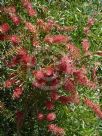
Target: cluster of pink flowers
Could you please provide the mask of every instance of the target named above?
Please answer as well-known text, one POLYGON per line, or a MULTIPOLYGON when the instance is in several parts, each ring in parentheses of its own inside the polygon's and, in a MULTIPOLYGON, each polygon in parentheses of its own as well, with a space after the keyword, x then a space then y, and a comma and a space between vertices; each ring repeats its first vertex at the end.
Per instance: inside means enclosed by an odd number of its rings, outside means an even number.
POLYGON ((21 0, 21 1, 23 5, 27 11, 29 15, 29 16, 33 17, 31 16, 36 16, 37 14, 36 10, 33 8, 31 3, 30 0, 21 0))
MULTIPOLYGON (((49 122, 53 121, 57 118, 55 112, 51 111, 55 109, 55 103, 58 102, 65 105, 73 103, 75 104, 79 104, 80 102, 80 97, 76 88, 77 85, 83 85, 92 89, 96 89, 96 83, 89 79, 87 75, 87 71, 85 67, 79 68, 77 64, 76 60, 80 61, 81 51, 81 50, 72 43, 70 36, 61 34, 58 34, 54 35, 48 34, 53 28, 57 28, 57 30, 62 31, 70 31, 68 26, 63 26, 62 28, 62 26, 51 20, 46 21, 46 22, 41 19, 37 19, 36 23, 32 24, 31 22, 23 21, 25 27, 30 33, 33 38, 32 42, 31 40, 33 46, 40 46, 39 37, 40 32, 44 31, 46 34, 42 41, 45 45, 45 42, 50 48, 51 46, 49 45, 56 46, 56 44, 63 44, 65 49, 66 49, 67 53, 62 55, 59 59, 58 63, 50 66, 46 66, 38 68, 35 68, 37 61, 36 54, 35 56, 29 53, 29 51, 23 47, 22 47, 17 51, 16 55, 6 62, 5 65, 9 68, 15 69, 19 66, 21 71, 22 71, 27 74, 27 70, 29 67, 31 71, 31 75, 33 79, 31 82, 32 84, 31 88, 37 90, 43 91, 41 90, 47 91, 47 97, 48 98, 44 99, 44 103, 43 108, 51 112, 46 115, 39 110, 38 112, 39 112, 37 116, 38 121, 41 121, 46 120, 49 122), (67 95, 61 95, 59 92, 59 88, 62 87, 67 95)), ((22 95, 24 95, 24 89, 22 83, 22 79, 16 74, 18 74, 16 71, 16 73, 9 75, 7 80, 5 82, 4 87, 9 89, 10 88, 14 86, 12 97, 14 99, 18 99, 22 98, 22 95), (17 79, 17 75, 19 78, 20 79, 17 79)), ((16 34, 12 35, 8 35, 4 34, 9 31, 11 29, 10 28, 9 24, 5 23, 0 26, 1 38, 0 40, 7 40, 11 42, 14 46, 15 47, 19 46, 21 44, 22 38, 16 34)), ((15 25, 19 25, 20 23, 20 19, 17 15, 15 7, 11 6, 10 7, 6 7, 4 8, 4 12, 9 15, 9 16, 15 25)), ((23 5, 26 9, 30 17, 31 16, 36 16, 37 14, 36 10, 34 9, 33 8, 31 2, 28 0, 21 0, 21 1, 23 5)), ((56 135, 62 136, 65 134, 64 129, 63 129, 59 127, 55 124, 49 124, 48 126, 48 130, 56 135)), ((102 118, 102 114, 100 108, 95 105, 95 104, 88 99, 84 98, 84 103, 88 106, 101 118, 102 118)), ((82 40, 82 48, 84 52, 84 54, 87 53, 90 47, 89 41, 86 38, 82 40)), ((22 121, 24 117, 22 112, 17 111, 16 116, 18 124, 20 124, 20 120, 22 121)), ((89 19, 87 23, 87 32, 94 23, 94 19, 89 19)), ((85 32, 86 34, 86 30, 84 30, 85 32)))
POLYGON ((64 136, 65 132, 64 129, 59 127, 55 124, 52 124, 48 125, 48 130, 54 134, 58 136, 64 136))
POLYGON ((82 70, 83 69, 80 69, 76 71, 75 70, 74 74, 77 82, 80 84, 88 87, 94 89, 96 88, 96 83, 94 83, 94 82, 89 80, 87 76, 82 70))
POLYGON ((55 76, 54 72, 54 68, 50 67, 47 67, 43 68, 41 70, 35 71, 34 70, 33 74, 35 78, 35 81, 33 83, 33 87, 35 87, 42 88, 45 84, 47 87, 47 83, 50 82, 50 87, 51 85, 53 90, 54 86, 56 86, 58 84, 57 80, 58 82, 57 76, 55 76))
POLYGON ((15 25, 19 25, 20 23, 20 19, 17 15, 16 12, 16 8, 13 6, 9 6, 11 7, 6 7, 4 8, 4 12, 9 15, 9 16, 15 25))
POLYGON ((75 72, 75 67, 72 57, 71 57, 67 55, 65 56, 63 56, 60 61, 59 66, 58 66, 60 71, 65 72, 67 74, 73 74, 74 70, 75 72))
POLYGON ((45 42, 51 44, 55 44, 66 43, 70 41, 70 37, 62 35, 55 35, 53 36, 49 35, 51 36, 47 35, 44 40, 45 42))
POLYGON ((70 55, 74 60, 79 59, 81 55, 80 54, 80 49, 73 44, 74 43, 70 43, 66 45, 67 49, 68 50, 70 55))
POLYGON ((9 31, 10 29, 10 27, 8 23, 3 23, 0 27, 0 31, 1 33, 5 33, 9 31))
POLYGON ((21 87, 16 87, 18 88, 15 88, 13 92, 13 97, 12 95, 13 99, 17 98, 16 99, 20 98, 21 94, 22 96, 23 91, 21 87))
POLYGON ((19 44, 20 44, 21 40, 19 36, 15 35, 11 35, 10 37, 9 35, 9 39, 14 45, 19 44))
POLYGON ((36 26, 29 22, 25 22, 25 27, 32 33, 36 33, 36 26))
POLYGON ((56 114, 52 112, 53 113, 48 113, 46 116, 42 113, 38 113, 37 117, 39 121, 41 121, 45 119, 50 122, 55 120, 56 118, 56 114))

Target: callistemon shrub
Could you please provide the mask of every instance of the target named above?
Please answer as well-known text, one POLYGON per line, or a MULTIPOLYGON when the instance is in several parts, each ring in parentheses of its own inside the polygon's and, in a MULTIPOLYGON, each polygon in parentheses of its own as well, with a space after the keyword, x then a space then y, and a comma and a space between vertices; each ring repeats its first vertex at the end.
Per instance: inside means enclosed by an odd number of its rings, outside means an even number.
POLYGON ((101 103, 101 90, 102 72, 101 68, 102 56, 101 25, 102 17, 100 13, 100 2, 98 1, 95 3, 91 1, 87 2, 75 1, 41 0, 36 1, 24 0, 15 1, 17 0, 7 0, 7 2, 2 0, 0 10, 0 60, 0 124, 0 136, 53 136, 51 135, 60 136, 99 136, 99 124, 102 118, 101 103))

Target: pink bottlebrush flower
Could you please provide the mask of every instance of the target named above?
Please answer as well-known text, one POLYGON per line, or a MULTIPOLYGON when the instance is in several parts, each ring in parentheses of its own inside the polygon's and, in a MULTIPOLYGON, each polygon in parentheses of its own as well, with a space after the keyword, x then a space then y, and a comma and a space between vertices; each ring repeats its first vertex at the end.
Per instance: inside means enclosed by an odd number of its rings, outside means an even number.
POLYGON ((73 62, 72 58, 68 56, 63 56, 61 59, 61 60, 58 67, 59 67, 59 70, 68 74, 73 74, 73 73, 76 69, 73 62))
POLYGON ((44 40, 46 42, 50 44, 54 44, 55 42, 55 44, 62 43, 66 43, 70 41, 70 37, 62 35, 55 35, 53 36, 47 35, 44 40))
POLYGON ((31 67, 35 65, 36 61, 35 57, 31 56, 28 54, 22 56, 22 61, 26 66, 31 67))
POLYGON ((27 66, 30 67, 34 67, 36 63, 36 58, 33 56, 29 56, 27 63, 27 66))
POLYGON ((0 31, 1 33, 5 33, 9 31, 10 29, 10 27, 8 23, 3 23, 0 27, 0 31))
POLYGON ((74 73, 75 77, 77 82, 81 84, 86 85, 88 80, 87 76, 84 74, 82 70, 76 70, 74 73))
POLYGON ((65 134, 65 133, 64 129, 59 127, 55 124, 49 124, 48 127, 48 131, 52 132, 54 135, 59 136, 64 136, 65 134))
POLYGON ((59 95, 56 91, 52 91, 50 95, 52 101, 57 101, 58 100, 60 96, 59 95))
POLYGON ((12 35, 11 37, 10 35, 10 40, 15 46, 15 44, 19 44, 21 42, 20 37, 16 35, 12 35))
POLYGON ((84 52, 87 52, 90 46, 90 44, 88 40, 87 39, 83 39, 81 43, 82 43, 82 45, 84 52))
POLYGON ((46 24, 45 23, 45 28, 47 32, 51 31, 53 29, 55 22, 52 20, 48 20, 46 24))
POLYGON ((37 32, 36 28, 37 27, 29 22, 25 22, 25 27, 32 33, 36 33, 37 32))
POLYGON ((90 28, 88 27, 84 27, 84 29, 83 30, 84 34, 88 35, 90 31, 90 28))
POLYGON ((37 14, 36 10, 34 9, 29 9, 28 12, 29 16, 36 16, 37 14))
POLYGON ((99 105, 96 104, 91 100, 85 97, 83 101, 85 105, 86 105, 90 108, 91 108, 94 113, 100 118, 102 119, 102 111, 99 105))
POLYGON ((13 97, 12 95, 13 99, 17 99, 20 98, 21 94, 22 96, 23 90, 21 87, 16 87, 18 88, 15 88, 13 92, 13 97))
POLYGON ((52 67, 47 67, 43 69, 43 74, 44 72, 45 76, 53 76, 54 70, 52 67))
POLYGON ((45 77, 43 71, 41 70, 39 70, 35 72, 34 75, 36 80, 40 81, 44 80, 45 77))
POLYGON ((18 26, 20 23, 20 19, 17 15, 13 15, 11 16, 10 17, 12 21, 13 21, 14 25, 18 26))
POLYGON ((6 80, 5 83, 4 87, 5 86, 7 88, 11 88, 12 86, 12 81, 10 80, 6 80))
POLYGON ((23 5, 26 9, 30 17, 31 16, 36 16, 37 14, 36 10, 34 9, 33 8, 31 2, 28 0, 21 0, 21 1, 23 5))
POLYGON ((83 69, 78 69, 80 70, 76 70, 74 73, 74 77, 75 75, 76 80, 78 83, 87 87, 89 87, 93 89, 94 89, 96 88, 96 84, 88 79, 87 75, 81 70, 83 69))
POLYGON ((28 12, 29 16, 32 16, 30 17, 35 16, 37 15, 37 13, 35 9, 34 10, 31 3, 29 3, 26 8, 28 12))
POLYGON ((50 101, 46 101, 45 103, 45 107, 49 110, 53 110, 54 108, 54 104, 50 101))
POLYGON ((74 81, 71 79, 67 79, 65 82, 64 86, 65 90, 70 92, 72 95, 75 94, 76 94, 76 89, 74 81))
POLYGON ((95 21, 95 19, 93 18, 88 18, 87 25, 90 27, 94 25, 95 21))
POLYGON ((56 118, 56 114, 54 113, 51 113, 47 114, 47 118, 46 116, 47 121, 54 121, 56 118))
POLYGON ((43 113, 38 113, 37 118, 39 121, 45 120, 44 119, 45 117, 43 113))
POLYGON ((23 124, 24 117, 24 113, 22 112, 17 110, 16 113, 16 120, 17 128, 21 128, 23 124))
POLYGON ((54 42, 53 37, 52 36, 48 36, 48 34, 44 39, 44 41, 48 43, 49 44, 55 43, 54 42))
POLYGON ((50 32, 53 28, 54 25, 53 24, 49 22, 45 22, 43 26, 42 27, 45 32, 50 32))
POLYGON ((15 25, 19 25, 20 23, 20 19, 17 15, 16 12, 16 8, 14 6, 10 6, 5 8, 4 7, 4 12, 9 15, 9 16, 15 25))
POLYGON ((70 53, 70 55, 71 55, 73 59, 79 59, 80 57, 80 49, 75 46, 74 44, 70 43, 66 45, 67 48, 70 53))
POLYGON ((55 66, 57 66, 56 70, 57 68, 57 71, 64 72, 66 72, 66 67, 67 67, 66 63, 63 58, 64 58, 63 56, 59 62, 60 63, 55 66))
POLYGON ((70 41, 70 37, 62 35, 55 35, 53 38, 53 42, 56 43, 66 43, 70 41))

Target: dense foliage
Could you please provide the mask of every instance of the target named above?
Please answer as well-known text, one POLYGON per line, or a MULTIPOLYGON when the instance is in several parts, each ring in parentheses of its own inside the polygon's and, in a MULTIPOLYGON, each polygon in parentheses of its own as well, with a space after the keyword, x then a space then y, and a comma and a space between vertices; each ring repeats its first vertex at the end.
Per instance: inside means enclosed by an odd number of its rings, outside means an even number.
POLYGON ((26 0, 1 0, 0 3, 0 125, 0 136, 50 136, 54 135, 61 136, 102 136, 102 91, 102 20, 102 8, 101 10, 102 0, 26 0))

